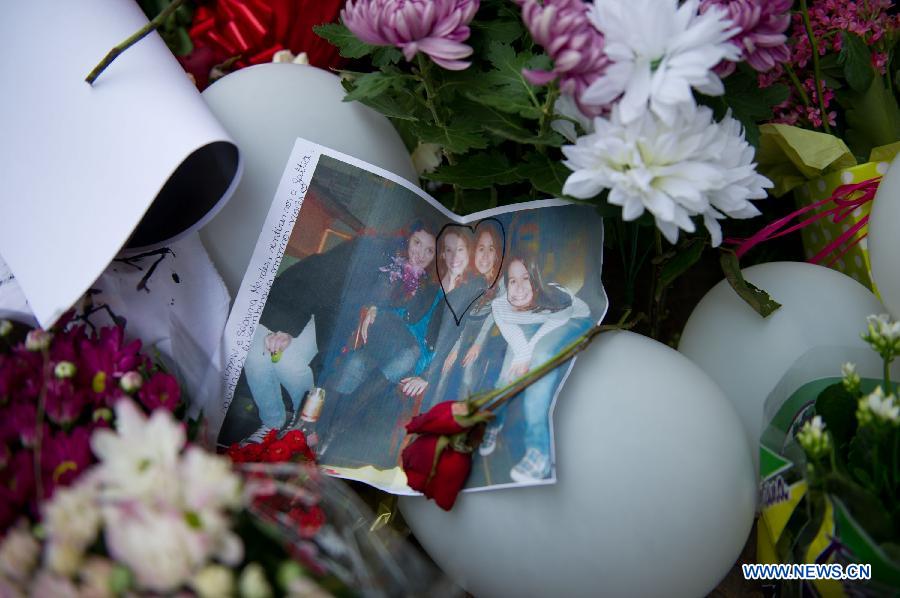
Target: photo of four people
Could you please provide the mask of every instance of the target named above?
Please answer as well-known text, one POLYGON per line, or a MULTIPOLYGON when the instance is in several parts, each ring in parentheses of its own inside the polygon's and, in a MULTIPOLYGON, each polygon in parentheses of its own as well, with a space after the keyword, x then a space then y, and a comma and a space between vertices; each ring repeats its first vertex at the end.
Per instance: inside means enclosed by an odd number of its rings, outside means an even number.
MULTIPOLYGON (((404 427, 410 418, 443 401, 458 400, 505 385, 545 362, 603 317, 607 300, 600 280, 602 248, 595 240, 602 221, 591 207, 569 205, 520 205, 484 214, 465 225, 453 219, 420 192, 322 154, 280 269, 272 286, 220 437, 220 443, 258 441, 269 432, 304 426, 314 431, 319 462, 338 473, 363 480, 375 472, 398 471, 400 454, 407 441, 404 427), (324 401, 311 407, 310 390, 324 389, 324 401)), ((503 407, 487 428, 468 487, 537 483, 554 480, 551 415, 553 402, 570 364, 563 364, 503 407)))

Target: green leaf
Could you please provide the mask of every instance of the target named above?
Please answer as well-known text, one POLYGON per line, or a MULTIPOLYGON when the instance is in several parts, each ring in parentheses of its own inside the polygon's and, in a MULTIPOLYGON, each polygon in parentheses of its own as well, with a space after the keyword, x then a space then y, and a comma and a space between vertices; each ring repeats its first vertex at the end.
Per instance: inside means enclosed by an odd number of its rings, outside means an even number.
POLYGON ((821 416, 831 434, 839 454, 845 455, 852 437, 856 433, 857 423, 855 415, 858 400, 848 392, 840 382, 826 388, 819 395, 816 401, 816 413, 821 416))
POLYGON ((549 131, 543 135, 535 134, 532 127, 527 127, 524 121, 516 115, 485 106, 475 106, 465 111, 467 117, 479 123, 486 130, 504 139, 513 141, 519 144, 528 145, 544 145, 554 147, 560 147, 564 142, 564 138, 553 130, 549 131))
POLYGON ((360 58, 373 52, 376 48, 359 40, 345 25, 334 23, 313 26, 313 31, 319 36, 338 48, 341 56, 348 58, 360 58))
POLYGON ((523 177, 528 179, 532 186, 537 190, 553 198, 564 198, 562 191, 563 186, 571 171, 559 161, 550 158, 544 154, 533 152, 524 162, 519 165, 519 169, 523 177))
POLYGON ((900 111, 895 96, 885 88, 881 78, 874 78, 866 93, 847 93, 843 101, 848 107, 846 114, 847 125, 846 142, 856 156, 867 158, 872 148, 891 143, 900 138, 900 111))
POLYGON ((874 70, 871 63, 871 55, 867 45, 863 39, 855 34, 845 31, 841 32, 842 40, 842 47, 838 59, 843 68, 843 72, 850 87, 856 91, 863 92, 869 89, 875 76, 874 70))
POLYGON ((422 178, 471 189, 485 189, 495 185, 501 185, 515 182, 523 178, 516 166, 510 164, 508 159, 498 152, 481 153, 469 155, 454 165, 446 165, 439 168, 433 173, 425 174, 422 178))
POLYGON ((373 51, 372 63, 375 67, 380 68, 394 64, 400 61, 403 57, 402 53, 396 47, 379 47, 373 51))
POLYGON ((518 39, 524 34, 525 30, 520 21, 502 20, 495 20, 493 21, 473 21, 470 25, 475 33, 483 35, 486 39, 506 44, 510 44, 518 39))
POLYGON ((420 121, 413 124, 413 129, 421 142, 434 143, 442 146, 448 152, 454 154, 462 154, 471 149, 484 149, 490 144, 476 124, 464 118, 458 118, 450 123, 446 128, 420 121))
POLYGON ((721 266, 727 280, 738 295, 763 318, 767 317, 781 307, 769 294, 746 281, 743 277, 738 259, 734 252, 729 250, 722 250, 720 260, 721 266))
MULTIPOLYGON (((361 103, 374 109, 388 118, 402 120, 417 120, 416 111, 418 105, 416 97, 408 90, 402 87, 398 89, 396 87, 376 96, 364 97, 357 100, 361 103)), ((347 92, 351 92, 355 89, 354 82, 348 79, 342 79, 341 83, 347 92)))
POLYGON ((706 239, 695 237, 683 244, 675 253, 674 257, 664 263, 660 271, 657 286, 655 293, 657 300, 661 299, 663 292, 678 278, 692 267, 700 259, 706 244, 706 239))
POLYGON ((773 115, 773 107, 785 101, 789 95, 788 86, 779 84, 764 88, 760 88, 755 74, 739 68, 734 74, 724 80, 725 88, 725 94, 722 98, 727 107, 731 108, 732 114, 743 125, 748 142, 758 148, 759 142, 759 136, 758 123, 771 119, 773 115))
POLYGON ((826 491, 840 498, 853 517, 871 536, 876 542, 887 540, 890 536, 892 528, 890 516, 877 496, 861 486, 842 476, 832 474, 824 479, 824 487, 826 491))
POLYGON ((542 113, 542 108, 537 98, 537 89, 526 81, 521 73, 523 68, 550 68, 549 58, 542 55, 536 56, 528 50, 518 53, 508 44, 492 40, 485 55, 494 68, 474 79, 472 88, 466 92, 466 96, 472 101, 507 112, 516 113, 526 118, 539 119, 542 113))
POLYGON ((343 101, 347 102, 377 97, 394 87, 399 87, 408 76, 400 73, 395 73, 376 71, 357 76, 352 81, 352 90, 345 97, 343 101))

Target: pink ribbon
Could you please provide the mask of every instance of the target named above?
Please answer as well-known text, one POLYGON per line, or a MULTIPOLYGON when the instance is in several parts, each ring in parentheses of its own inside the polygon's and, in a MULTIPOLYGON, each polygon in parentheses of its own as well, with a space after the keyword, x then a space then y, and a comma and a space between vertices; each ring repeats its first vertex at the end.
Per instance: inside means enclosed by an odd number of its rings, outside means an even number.
MULTIPOLYGON (((823 218, 831 216, 832 222, 839 223, 846 219, 853 211, 873 200, 882 177, 876 177, 859 183, 841 185, 827 198, 801 208, 769 224, 748 239, 727 238, 725 243, 737 246, 735 253, 739 259, 751 249, 762 242, 780 237, 802 229, 823 218), (814 214, 792 225, 790 221, 829 204, 834 206, 814 214)), ((854 238, 858 232, 866 227, 870 215, 866 215, 807 261, 818 265, 826 256, 840 250, 826 265, 831 266, 868 235, 866 230, 859 237, 854 238)))

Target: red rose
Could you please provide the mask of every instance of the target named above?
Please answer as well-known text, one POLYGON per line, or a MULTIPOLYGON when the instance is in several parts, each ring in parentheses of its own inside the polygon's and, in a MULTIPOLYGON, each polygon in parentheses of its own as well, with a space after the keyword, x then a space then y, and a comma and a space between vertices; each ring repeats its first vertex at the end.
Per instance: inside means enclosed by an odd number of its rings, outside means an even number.
POLYGON ((468 417, 468 407, 464 401, 447 401, 437 404, 425 413, 414 417, 406 426, 408 433, 451 435, 457 434, 463 431, 468 427, 460 424, 456 417, 468 417))
POLYGON ((449 511, 455 502, 457 496, 465 484, 471 469, 471 451, 462 452, 455 449, 447 436, 425 434, 418 437, 404 450, 402 456, 403 468, 407 476, 408 485, 413 489, 422 492, 425 496, 434 500, 442 508, 449 511))
POLYGON ((290 446, 290 443, 284 439, 279 439, 269 443, 265 447, 264 459, 268 462, 284 462, 289 461, 293 453, 290 446))

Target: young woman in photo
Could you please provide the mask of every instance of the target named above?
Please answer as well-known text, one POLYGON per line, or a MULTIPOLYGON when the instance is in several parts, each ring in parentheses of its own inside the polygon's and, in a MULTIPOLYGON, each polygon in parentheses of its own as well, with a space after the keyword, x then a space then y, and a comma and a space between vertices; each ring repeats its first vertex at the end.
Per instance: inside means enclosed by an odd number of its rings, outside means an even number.
POLYGON ((478 392, 493 388, 498 376, 503 359, 503 352, 506 345, 495 326, 491 310, 491 303, 499 295, 505 294, 505 287, 499 276, 504 254, 503 238, 498 225, 486 220, 478 229, 470 264, 473 285, 481 295, 472 303, 461 322, 461 328, 457 340, 441 365, 441 377, 434 403, 444 400, 460 400, 478 392))
POLYGON ((357 276, 348 281, 340 301, 342 308, 336 330, 342 331, 333 341, 333 362, 325 365, 321 383, 327 393, 319 427, 322 431, 320 454, 322 461, 333 465, 352 466, 370 464, 388 468, 395 464, 390 440, 394 424, 401 416, 404 406, 398 390, 403 388, 403 380, 421 373, 431 363, 439 322, 435 316, 442 300, 439 285, 434 277, 435 230, 418 219, 404 233, 402 247, 373 261, 369 256, 363 257, 367 270, 365 277, 357 276), (366 435, 352 434, 348 431, 367 429, 366 435))
MULTIPOLYGON (((519 255, 508 258, 505 273, 506 294, 494 299, 491 304, 493 319, 508 346, 496 387, 502 387, 552 358, 567 344, 591 326, 590 313, 588 305, 564 287, 554 283, 545 283, 535 260, 519 255)), ((554 395, 554 389, 568 364, 563 364, 524 390, 521 397, 525 426, 524 442, 525 454, 509 473, 515 482, 532 482, 546 479, 552 470, 549 411, 554 395)), ((497 437, 503 426, 503 407, 493 423, 488 428, 479 450, 482 455, 490 455, 495 448, 497 437)))
POLYGON ((428 407, 437 402, 436 389, 441 380, 441 367, 458 340, 460 332, 460 323, 466 309, 480 292, 473 283, 469 266, 473 253, 473 235, 467 227, 447 227, 440 238, 437 261, 437 273, 440 278, 441 288, 446 300, 445 304, 440 307, 440 324, 432 360, 428 368, 421 374, 401 380, 401 390, 407 396, 417 398, 417 403, 412 411, 417 412, 421 409, 422 397, 428 396, 428 407))

